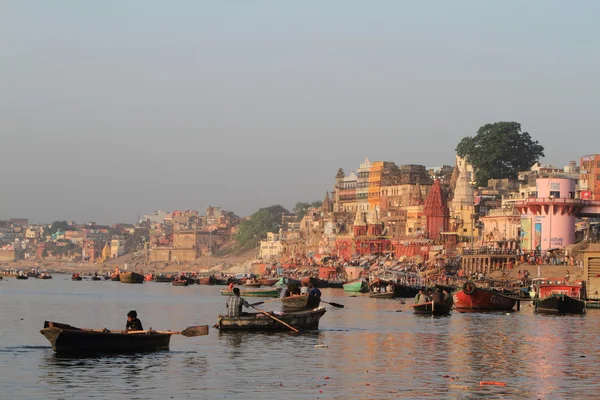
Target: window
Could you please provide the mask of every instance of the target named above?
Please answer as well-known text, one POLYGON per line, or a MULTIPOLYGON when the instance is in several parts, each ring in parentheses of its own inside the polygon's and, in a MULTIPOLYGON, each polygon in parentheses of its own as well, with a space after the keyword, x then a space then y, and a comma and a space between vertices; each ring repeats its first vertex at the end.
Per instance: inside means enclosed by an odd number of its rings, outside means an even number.
POLYGON ((550 191, 549 194, 550 197, 555 198, 560 198, 560 192, 558 191, 550 191))

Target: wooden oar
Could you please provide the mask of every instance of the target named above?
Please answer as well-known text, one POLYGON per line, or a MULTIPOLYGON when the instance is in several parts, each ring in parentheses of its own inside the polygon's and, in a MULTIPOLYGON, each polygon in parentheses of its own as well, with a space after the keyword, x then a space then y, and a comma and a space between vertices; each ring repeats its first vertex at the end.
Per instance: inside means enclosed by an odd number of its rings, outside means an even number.
POLYGON ((300 332, 299 331, 298 329, 273 316, 273 315, 257 308, 251 305, 250 306, 259 312, 265 315, 287 327, 296 333, 300 332))
POLYGON ((411 304, 413 305, 410 305, 404 308, 405 309, 396 310, 396 312, 402 312, 407 310, 415 306, 415 304, 411 304))
POLYGON ((331 302, 329 302, 321 300, 321 302, 325 303, 337 308, 343 308, 346 307, 342 304, 331 302))

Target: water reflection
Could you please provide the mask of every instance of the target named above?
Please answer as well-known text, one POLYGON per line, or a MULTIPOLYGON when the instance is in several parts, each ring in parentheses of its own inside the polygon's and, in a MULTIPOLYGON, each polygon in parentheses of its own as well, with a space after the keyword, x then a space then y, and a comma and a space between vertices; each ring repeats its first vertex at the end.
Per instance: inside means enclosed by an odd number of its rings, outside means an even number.
POLYGON ((4 284, 0 302, 16 305, 6 309, 3 318, 10 323, 0 324, 0 358, 2 398, 132 398, 160 399, 171 398, 331 398, 335 399, 386 398, 594 398, 598 388, 594 367, 600 360, 600 350, 595 333, 600 327, 600 311, 572 317, 536 315, 526 307, 515 313, 454 313, 448 317, 433 318, 395 311, 406 307, 396 300, 377 300, 362 296, 348 297, 340 290, 323 290, 325 300, 346 304, 344 309, 329 308, 321 321, 321 330, 304 334, 224 332, 212 330, 208 336, 194 338, 172 337, 170 351, 120 356, 56 357, 39 331, 45 320, 61 321, 75 326, 121 328, 128 309, 136 309, 147 327, 178 330, 189 325, 211 324, 224 309, 218 287, 193 286, 175 291, 169 285, 147 284, 132 287, 115 282, 79 283, 49 280, 31 285, 4 284), (480 380, 505 382, 506 386, 479 386, 480 380))

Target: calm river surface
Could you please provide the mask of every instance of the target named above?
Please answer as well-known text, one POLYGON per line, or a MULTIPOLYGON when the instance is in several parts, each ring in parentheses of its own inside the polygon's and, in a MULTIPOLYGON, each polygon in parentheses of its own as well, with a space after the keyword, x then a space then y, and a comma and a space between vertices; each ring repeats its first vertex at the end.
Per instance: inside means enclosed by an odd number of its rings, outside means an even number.
MULTIPOLYGON (((183 399, 187 398, 270 399, 317 398, 340 399, 385 398, 523 398, 530 399, 597 398, 600 394, 600 342, 596 339, 600 328, 600 310, 589 310, 587 315, 558 317, 535 315, 527 302, 518 313, 462 314, 455 312, 449 317, 432 318, 413 315, 410 311, 397 312, 413 301, 377 300, 363 296, 351 297, 339 289, 323 289, 323 300, 345 304, 343 310, 329 306, 317 332, 298 335, 288 334, 222 333, 212 328, 227 299, 219 294, 220 286, 173 287, 169 284, 148 282, 139 286, 107 281, 71 281, 69 276, 55 275, 53 280, 17 280, 11 277, 0 282, 0 399, 183 399), (211 328, 208 336, 189 338, 173 335, 169 351, 137 355, 65 358, 55 356, 48 342, 39 332, 46 319, 82 327, 123 329, 129 309, 136 309, 145 328, 180 330, 187 326, 208 324, 211 328), (479 386, 480 380, 505 382, 506 386, 479 386)), ((277 309, 277 301, 261 306, 265 309, 277 309)), ((251 303, 268 299, 248 298, 251 303)))

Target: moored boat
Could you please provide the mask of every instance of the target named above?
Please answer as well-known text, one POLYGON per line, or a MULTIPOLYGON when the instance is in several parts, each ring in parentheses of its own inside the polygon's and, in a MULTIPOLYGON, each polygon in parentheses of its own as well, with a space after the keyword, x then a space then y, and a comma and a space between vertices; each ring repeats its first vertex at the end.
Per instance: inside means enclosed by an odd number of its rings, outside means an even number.
POLYGON ((317 308, 320 304, 320 298, 316 296, 311 296, 308 294, 304 294, 302 295, 294 295, 286 297, 281 298, 281 300, 284 311, 296 311, 317 308))
POLYGON ((183 279, 176 279, 171 282, 173 286, 188 286, 189 284, 189 282, 187 280, 183 279))
POLYGON ((155 282, 164 283, 168 283, 172 282, 175 278, 174 276, 170 276, 158 275, 159 276, 155 276, 153 280, 155 282))
POLYGON ((508 311, 512 310, 518 300, 513 297, 505 295, 495 290, 477 287, 473 281, 466 281, 461 290, 457 291, 453 294, 454 307, 458 312, 481 311, 508 311))
POLYGON ((368 286, 367 282, 363 279, 359 279, 354 281, 346 283, 343 286, 343 290, 347 292, 356 292, 354 293, 363 292, 367 292, 368 290, 368 286))
POLYGON ((40 274, 37 278, 38 279, 52 279, 52 276, 48 273, 44 272, 40 274))
POLYGON ((124 273, 120 273, 120 281, 123 283, 131 283, 129 284, 138 283, 143 283, 144 281, 144 276, 138 273, 134 272, 126 272, 124 273))
POLYGON ((260 279, 261 286, 272 286, 276 284, 279 280, 279 278, 264 278, 260 279))
MULTIPOLYGON (((214 326, 222 331, 237 331, 241 330, 256 331, 289 331, 288 327, 276 321, 270 317, 262 313, 250 313, 236 317, 229 317, 225 315, 220 315, 218 323, 214 326)), ((318 329, 319 320, 327 310, 323 306, 316 309, 296 312, 270 313, 271 315, 287 324, 300 329, 318 329)))
POLYGON ((563 280, 555 279, 537 281, 534 285, 535 287, 536 296, 534 300, 535 312, 541 313, 560 314, 580 314, 584 313, 586 304, 584 300, 585 296, 585 290, 581 283, 569 283, 563 280))
POLYGON ((27 275, 16 275, 16 279, 25 280, 29 278, 27 275))
POLYGON ((449 315, 452 306, 447 304, 441 303, 428 302, 424 303, 418 304, 413 305, 413 314, 428 315, 438 316, 445 315, 449 315))
POLYGON ((248 287, 252 287, 257 288, 261 287, 261 283, 259 282, 247 282, 243 284, 243 286, 248 287))
POLYGON ((139 333, 129 332, 131 333, 112 332, 101 329, 94 330, 77 328, 66 324, 46 321, 40 333, 48 339, 54 351, 58 353, 86 354, 93 353, 119 353, 151 351, 168 349, 171 335, 170 333, 160 333, 149 331, 139 331, 139 333))
POLYGON ((71 280, 76 281, 81 281, 83 278, 78 274, 76 273, 72 275, 71 280))
POLYGON ((301 284, 306 284, 307 286, 312 283, 314 287, 320 288, 324 288, 328 286, 326 281, 319 278, 312 276, 308 276, 310 277, 305 277, 300 280, 301 284))
POLYGON ((373 298, 386 299, 391 299, 395 297, 394 292, 370 292, 369 295, 369 297, 373 298))
POLYGON ((120 281, 120 274, 115 274, 117 273, 110 275, 110 280, 113 281, 120 281))
POLYGON ((343 286, 345 282, 340 280, 327 280, 326 283, 326 287, 329 288, 336 288, 343 289, 343 286))
POLYGON ((99 276, 95 275, 91 277, 91 280, 94 281, 100 281, 103 279, 99 276))
MULTIPOLYGON (((243 297, 279 297, 280 291, 276 289, 264 289, 262 290, 240 290, 240 295, 243 297)), ((234 292, 226 289, 221 290, 221 295, 228 296, 232 296, 234 292)))
POLYGON ((200 285, 213 285, 215 284, 215 280, 213 276, 208 276, 206 277, 200 277, 196 279, 196 283, 200 285))
POLYGON ((233 278, 229 277, 214 277, 214 284, 217 285, 227 285, 233 281, 233 278))
POLYGON ((183 280, 187 281, 188 285, 194 284, 196 283, 196 279, 185 275, 182 275, 177 278, 179 280, 183 280))

